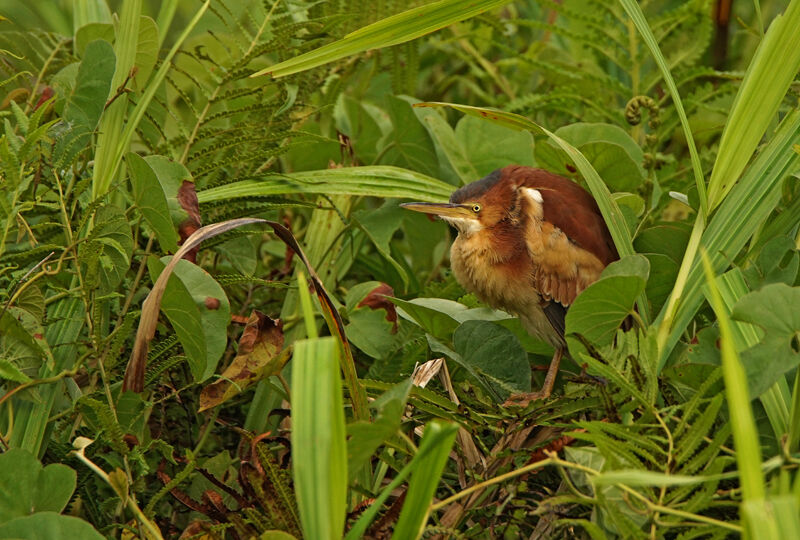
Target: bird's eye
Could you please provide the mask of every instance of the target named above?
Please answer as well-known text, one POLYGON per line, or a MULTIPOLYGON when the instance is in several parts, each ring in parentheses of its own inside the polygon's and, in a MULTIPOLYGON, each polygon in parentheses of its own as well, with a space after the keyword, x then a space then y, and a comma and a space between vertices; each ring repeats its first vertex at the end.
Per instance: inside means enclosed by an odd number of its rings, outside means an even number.
POLYGON ((480 212, 481 208, 481 205, 479 204, 474 204, 472 207, 473 212, 477 213, 480 212))

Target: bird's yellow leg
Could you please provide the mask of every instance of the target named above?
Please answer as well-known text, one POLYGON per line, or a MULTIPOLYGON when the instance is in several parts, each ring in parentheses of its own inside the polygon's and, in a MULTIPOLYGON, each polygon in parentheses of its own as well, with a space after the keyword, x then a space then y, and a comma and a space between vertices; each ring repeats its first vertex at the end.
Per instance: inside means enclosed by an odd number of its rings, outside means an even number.
POLYGON ((519 406, 526 407, 531 401, 548 398, 551 395, 559 369, 561 360, 563 356, 564 351, 563 347, 557 347, 547 372, 544 383, 540 391, 532 393, 513 394, 504 404, 504 406, 519 406))

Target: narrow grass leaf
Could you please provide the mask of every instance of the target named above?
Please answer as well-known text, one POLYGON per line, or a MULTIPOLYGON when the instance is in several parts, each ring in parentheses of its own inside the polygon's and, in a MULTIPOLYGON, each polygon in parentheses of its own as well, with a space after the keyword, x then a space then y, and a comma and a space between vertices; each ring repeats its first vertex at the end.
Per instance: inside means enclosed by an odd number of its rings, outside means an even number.
POLYGON ((299 341, 295 343, 292 374, 292 467, 299 512, 305 538, 333 540, 343 537, 347 498, 347 458, 342 391, 339 370, 339 347, 333 336, 299 341))
POLYGON ((764 498, 765 493, 764 478, 761 468, 761 450, 759 444, 759 436, 750 404, 747 380, 734 340, 730 320, 721 295, 717 286, 712 264, 705 252, 701 251, 702 261, 710 293, 710 302, 719 321, 721 346, 722 366, 727 401, 733 432, 737 463, 739 470, 744 503, 764 498))
POLYGON ((468 2, 461 0, 443 0, 405 11, 362 28, 347 35, 342 39, 255 73, 253 77, 269 74, 276 78, 307 70, 339 59, 369 50, 392 46, 412 40, 450 25, 475 16, 494 8, 507 4, 511 0, 479 0, 468 2))
POLYGON ((366 166, 267 175, 257 178, 243 180, 198 192, 199 203, 224 201, 238 198, 259 197, 303 193, 330 195, 352 195, 391 198, 405 198, 428 202, 440 202, 447 201, 455 186, 417 172, 390 166, 366 166))

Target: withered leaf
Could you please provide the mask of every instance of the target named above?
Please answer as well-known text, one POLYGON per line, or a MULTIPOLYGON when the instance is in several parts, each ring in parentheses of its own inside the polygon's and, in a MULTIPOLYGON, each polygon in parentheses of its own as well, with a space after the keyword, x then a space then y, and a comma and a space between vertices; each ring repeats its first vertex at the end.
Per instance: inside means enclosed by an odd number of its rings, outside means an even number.
POLYGON ((266 377, 279 373, 289 356, 281 354, 284 341, 281 322, 270 318, 255 309, 250 316, 239 342, 238 354, 222 374, 221 378, 203 389, 200 396, 200 411, 207 410, 223 403, 241 392, 250 385, 266 377))

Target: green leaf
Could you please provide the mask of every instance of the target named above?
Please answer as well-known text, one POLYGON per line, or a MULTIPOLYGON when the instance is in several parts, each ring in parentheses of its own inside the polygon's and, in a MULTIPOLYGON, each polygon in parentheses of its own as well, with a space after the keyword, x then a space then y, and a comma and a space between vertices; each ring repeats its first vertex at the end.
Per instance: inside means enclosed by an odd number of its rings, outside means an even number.
POLYGON ((387 298, 398 307, 398 314, 403 317, 416 323, 428 333, 440 338, 449 338, 460 324, 452 314, 467 310, 466 306, 450 300, 435 298, 419 298, 407 301, 397 298, 387 298))
POLYGON ((409 278, 403 266, 394 259, 391 254, 390 242, 395 233, 400 227, 401 223, 407 212, 398 206, 395 202, 387 201, 384 205, 375 210, 366 210, 355 213, 353 217, 361 227, 361 229, 371 241, 380 254, 391 264, 403 281, 404 287, 408 288, 409 278))
MULTIPOLYGON (((699 244, 705 247, 713 264, 714 270, 718 274, 725 270, 751 237, 767 220, 780 199, 780 191, 783 180, 800 166, 800 155, 792 149, 800 132, 800 111, 795 110, 786 115, 769 142, 765 144, 752 164, 747 168, 741 181, 737 183, 715 212, 699 240, 699 244)), ((656 322, 668 331, 668 337, 660 338, 661 362, 662 366, 694 316, 704 298, 700 291, 705 281, 701 264, 693 259, 681 296, 673 313, 667 313, 667 308, 662 309, 656 322)))
POLYGON ((158 155, 150 155, 143 159, 155 175, 160 185, 161 190, 166 199, 173 224, 178 227, 189 218, 189 211, 181 201, 181 197, 189 188, 188 184, 194 184, 191 174, 185 166, 167 157, 158 155))
POLYGON ((566 331, 570 351, 575 355, 583 346, 570 336, 578 333, 597 346, 609 345, 625 318, 632 313, 637 296, 644 290, 649 268, 648 260, 643 255, 632 255, 610 264, 604 271, 600 279, 585 289, 570 307, 566 317, 566 331))
POLYGON ((652 312, 658 312, 663 306, 667 300, 677 277, 679 267, 677 262, 666 255, 658 253, 642 253, 649 261, 651 270, 646 286, 645 290, 648 301, 649 300, 652 312))
MULTIPOLYGON (((222 287, 204 270, 186 260, 181 260, 170 277, 161 304, 161 309, 172 325, 187 355, 194 379, 198 382, 205 380, 215 372, 217 364, 227 344, 227 335, 225 331, 230 320, 230 304, 222 287)), ((148 259, 148 269, 154 282, 171 258, 165 257, 160 260, 153 258, 148 259)))
POLYGON ((352 55, 372 49, 387 47, 403 43, 492 9, 507 4, 511 0, 478 0, 466 4, 461 0, 443 0, 402 12, 367 26, 349 34, 343 39, 262 70, 252 75, 253 77, 270 74, 274 77, 280 77, 309 69, 352 55))
POLYGON ((378 144, 380 152, 377 162, 417 171, 429 175, 436 175, 439 169, 434 146, 427 132, 418 119, 411 107, 409 100, 390 95, 387 99, 387 111, 391 120, 392 129, 382 137, 378 144))
POLYGON ((436 153, 439 164, 439 173, 441 178, 456 185, 466 184, 480 177, 471 160, 463 144, 456 138, 454 130, 449 124, 444 116, 437 111, 430 110, 423 108, 415 108, 414 112, 429 134, 435 145, 436 153))
MULTIPOLYGON (((24 374, 20 369, 5 358, 0 358, 0 379, 20 383, 26 383, 31 381, 31 378, 24 374)), ((4 356, 8 355, 8 351, 4 351, 4 356)))
POLYGON ((684 224, 674 223, 670 224, 657 225, 643 230, 636 236, 634 243, 635 250, 639 253, 656 253, 665 255, 671 259, 677 264, 680 264, 689 239, 690 231, 684 224))
POLYGON ((511 394, 529 392, 531 388, 531 371, 526 352, 516 337, 510 330, 488 321, 473 320, 464 322, 456 330, 453 337, 455 351, 459 354, 464 364, 470 367, 470 371, 475 374, 484 385, 490 389, 497 402, 505 401, 511 394))
POLYGON ((740 357, 745 368, 751 398, 758 397, 786 373, 800 365, 800 291, 800 287, 790 287, 782 282, 765 286, 760 290, 746 295, 737 302, 732 314, 733 319, 754 324, 764 329, 764 336, 760 343, 742 353, 740 357))
POLYGON ((72 92, 65 105, 62 117, 63 124, 53 129, 57 136, 53 154, 55 162, 64 166, 71 164, 76 154, 82 150, 89 144, 92 134, 97 127, 111 88, 111 81, 114 74, 116 61, 113 49, 107 41, 95 40, 88 45, 79 67, 76 82, 72 92))
POLYGON ((158 58, 159 48, 159 31, 154 20, 146 16, 142 16, 140 20, 135 62, 137 72, 133 80, 133 86, 141 91, 146 85, 158 58))
POLYGON ((652 471, 638 470, 614 470, 591 477, 592 483, 597 486, 620 484, 631 486, 648 486, 663 487, 700 484, 709 481, 709 478, 699 475, 683 475, 665 474, 652 471))
POLYGON ((171 252, 177 251, 177 243, 179 238, 170 215, 170 211, 162 184, 152 167, 153 160, 147 161, 134 153, 128 153, 126 158, 131 177, 132 193, 135 202, 145 220, 155 233, 163 250, 171 252))
POLYGON ((468 115, 461 118, 456 125, 455 132, 456 139, 464 149, 464 153, 476 173, 464 182, 466 183, 480 179, 495 170, 511 164, 534 166, 534 143, 533 136, 529 133, 512 129, 496 124, 484 122, 477 118, 468 115))
POLYGON ((412 474, 403 508, 394 529, 393 537, 413 539, 420 538, 429 515, 431 501, 437 488, 459 427, 455 424, 447 424, 437 421, 431 421, 425 428, 418 452, 425 455, 416 464, 412 474), (433 445, 433 439, 441 435, 442 440, 433 445))
POLYGON ((370 166, 307 171, 284 174, 265 175, 257 179, 244 180, 205 190, 198 192, 199 203, 231 200, 237 198, 306 193, 333 195, 353 195, 392 198, 403 198, 429 202, 442 202, 448 200, 454 186, 417 172, 389 166, 370 166))
POLYGON ((343 94, 340 99, 334 112, 338 129, 350 138, 356 157, 360 163, 372 165, 378 154, 377 145, 382 133, 377 123, 360 101, 343 94))
POLYGON ((9 539, 28 540, 73 540, 77 539, 86 540, 104 540, 104 537, 87 522, 76 517, 60 515, 53 512, 41 512, 29 516, 17 518, 0 526, 0 537, 9 539))
MULTIPOLYGON (((606 124, 575 123, 558 129, 555 134, 571 144, 582 153, 610 188, 614 191, 635 191, 644 180, 645 172, 642 165, 644 157, 641 149, 621 127, 606 124)), ((536 156, 540 166, 569 177, 570 173, 567 167, 571 161, 567 153, 556 146, 552 141, 548 144, 536 146, 536 156)))
POLYGON ((83 58, 88 45, 95 40, 102 40, 110 44, 113 43, 115 35, 113 24, 100 22, 93 22, 84 25, 79 28, 75 34, 75 50, 77 56, 83 58))
MULTIPOLYGON (((401 484, 410 473, 418 470, 420 463, 426 460, 426 470, 428 465, 433 465, 429 460, 431 455, 448 454, 458 431, 458 425, 437 421, 433 421, 426 426, 419 448, 410 462, 405 465, 383 489, 372 504, 367 508, 346 535, 345 540, 357 540, 363 537, 369 525, 383 508, 386 500, 401 484)), ((418 491, 422 491, 424 480, 421 476, 427 472, 435 472, 431 468, 420 474, 418 491)), ((434 477, 429 477, 427 481, 438 485, 441 471, 434 477)), ((420 493, 420 499, 415 498, 415 505, 423 503, 422 497, 425 493, 420 493)), ((408 520, 414 519, 416 516, 410 516, 408 520)), ((427 508, 422 508, 423 512, 427 512, 427 508)), ((414 510, 408 510, 410 514, 414 510)), ((425 505, 429 505, 429 500, 425 505)))
POLYGON ((347 505, 347 487, 348 475, 343 404, 339 363, 339 346, 333 337, 299 340, 295 344, 292 371, 292 431, 291 435, 293 470, 297 500, 304 536, 308 538, 325 539, 341 538, 343 532, 347 505))
POLYGON ((375 310, 368 308, 361 308, 349 314, 349 323, 345 328, 348 339, 360 350, 373 358, 384 358, 393 352, 396 348, 396 344, 392 334, 394 325, 386 319, 386 310, 375 310))
POLYGON ((37 459, 26 450, 13 448, 0 455, 0 484, 12 489, 0 489, 0 525, 16 518, 45 511, 61 512, 67 505, 75 489, 77 476, 74 470, 62 464, 53 464, 43 467, 37 459))

